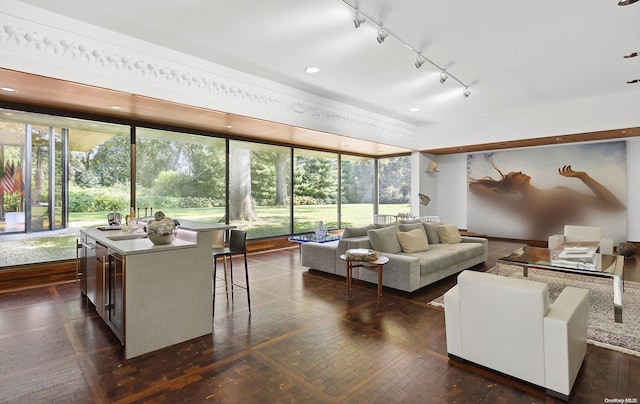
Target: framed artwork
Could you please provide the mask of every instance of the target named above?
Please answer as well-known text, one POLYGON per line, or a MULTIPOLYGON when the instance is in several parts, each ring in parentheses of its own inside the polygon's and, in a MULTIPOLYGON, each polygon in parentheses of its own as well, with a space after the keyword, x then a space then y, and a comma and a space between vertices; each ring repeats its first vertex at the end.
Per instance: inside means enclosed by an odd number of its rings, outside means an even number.
POLYGON ((617 243, 625 240, 627 232, 626 217, 626 141, 600 143, 567 145, 471 154, 467 155, 468 201, 467 225, 470 230, 496 237, 530 240, 547 240, 548 235, 562 233, 565 224, 601 226, 607 238, 611 238, 617 243))

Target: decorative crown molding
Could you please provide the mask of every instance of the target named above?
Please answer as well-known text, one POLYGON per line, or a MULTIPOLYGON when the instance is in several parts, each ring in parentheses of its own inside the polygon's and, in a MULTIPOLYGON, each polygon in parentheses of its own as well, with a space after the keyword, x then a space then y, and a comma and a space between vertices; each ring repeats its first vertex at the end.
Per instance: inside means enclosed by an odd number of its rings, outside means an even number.
MULTIPOLYGON (((141 53, 126 47, 105 42, 86 36, 41 25, 37 25, 35 29, 12 24, 3 24, 0 31, 0 49, 10 50, 38 61, 68 67, 67 73, 81 69, 105 74, 121 84, 124 79, 128 83, 143 81, 157 90, 163 90, 161 98, 167 99, 167 87, 186 95, 199 95, 199 100, 209 100, 217 105, 197 105, 202 107, 220 110, 220 105, 243 106, 254 111, 259 110, 267 116, 288 114, 289 119, 296 115, 301 119, 323 128, 329 127, 340 134, 365 138, 369 140, 388 142, 392 139, 401 144, 412 144, 417 140, 418 128, 410 128, 392 124, 376 117, 371 113, 364 111, 360 114, 354 114, 323 105, 319 102, 309 101, 272 89, 245 82, 148 54, 146 58, 141 53), (46 34, 47 29, 56 31, 46 34)), ((46 63, 35 64, 31 73, 49 75, 38 69, 46 63)), ((206 67, 214 70, 220 66, 197 59, 201 64, 206 62, 206 67)), ((299 126, 299 122, 282 122, 288 124, 299 126)), ((30 21, 16 20, 22 23, 36 24, 30 21)), ((76 81, 91 85, 86 79, 76 81)), ((142 94, 155 97, 159 94, 142 94)), ((140 93, 139 88, 130 92, 140 93)), ((305 93, 310 98, 318 97, 305 93)), ((226 112, 243 113, 227 110, 226 112)))

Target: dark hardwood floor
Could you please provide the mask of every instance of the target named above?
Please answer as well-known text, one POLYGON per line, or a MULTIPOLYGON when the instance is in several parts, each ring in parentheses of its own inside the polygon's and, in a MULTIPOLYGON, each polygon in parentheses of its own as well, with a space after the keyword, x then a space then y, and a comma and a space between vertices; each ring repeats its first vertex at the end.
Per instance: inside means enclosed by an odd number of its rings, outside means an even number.
MULTIPOLYGON (((52 402, 108 403, 177 402, 302 402, 325 403, 341 402, 474 403, 540 403, 557 401, 537 388, 472 366, 451 362, 447 358, 443 310, 427 304, 455 284, 455 275, 411 295, 385 289, 381 304, 376 303, 375 285, 355 282, 351 299, 347 300, 344 280, 308 270, 301 266, 298 247, 290 249, 252 254, 249 258, 252 311, 248 314, 245 291, 237 294, 234 305, 228 304, 223 296, 217 297, 212 334, 126 361, 116 338, 82 297, 76 283, 64 283, 0 292, 0 402, 19 403, 52 402)), ((640 398, 640 358, 590 345, 570 401, 577 403, 602 403, 609 399, 640 398)), ((514 250, 520 244, 491 240, 490 261, 473 270, 485 270, 493 266, 496 260, 514 250)), ((640 281, 638 257, 626 262, 625 279, 640 281)))

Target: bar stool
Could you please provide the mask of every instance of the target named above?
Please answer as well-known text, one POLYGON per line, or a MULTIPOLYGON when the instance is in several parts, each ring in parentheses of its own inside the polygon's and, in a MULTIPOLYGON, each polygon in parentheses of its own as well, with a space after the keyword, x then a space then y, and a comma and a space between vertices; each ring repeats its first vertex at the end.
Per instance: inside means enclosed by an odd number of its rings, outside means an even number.
POLYGON ((215 311, 215 304, 217 272, 217 258, 221 256, 226 263, 226 257, 230 257, 230 282, 227 281, 226 268, 225 269, 225 293, 228 297, 229 288, 230 286, 232 301, 233 301, 234 288, 246 289, 247 293, 247 299, 249 312, 251 311, 250 300, 250 294, 248 270, 246 246, 246 231, 238 230, 232 229, 234 230, 230 230, 229 247, 213 248, 212 251, 214 265, 213 282, 213 308, 215 311), (246 286, 235 284, 233 278, 233 261, 232 256, 242 254, 244 258, 245 276, 246 286))

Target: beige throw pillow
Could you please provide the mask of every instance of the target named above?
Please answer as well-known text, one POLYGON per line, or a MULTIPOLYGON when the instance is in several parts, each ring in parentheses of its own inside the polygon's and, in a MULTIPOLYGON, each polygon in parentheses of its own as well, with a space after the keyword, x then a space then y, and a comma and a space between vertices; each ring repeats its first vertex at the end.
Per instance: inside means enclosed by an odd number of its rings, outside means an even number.
POLYGON ((438 225, 438 235, 441 243, 445 243, 449 244, 460 243, 462 239, 458 229, 456 225, 438 225))
POLYGON ((423 229, 415 229, 410 231, 402 232, 398 232, 397 237, 400 244, 403 252, 411 253, 416 252, 425 251, 429 249, 428 241, 425 233, 423 229))

